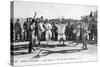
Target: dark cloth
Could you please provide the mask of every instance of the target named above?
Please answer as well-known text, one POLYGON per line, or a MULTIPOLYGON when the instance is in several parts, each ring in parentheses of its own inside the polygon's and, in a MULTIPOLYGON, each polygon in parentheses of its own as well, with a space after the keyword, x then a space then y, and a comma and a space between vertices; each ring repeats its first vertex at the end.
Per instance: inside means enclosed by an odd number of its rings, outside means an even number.
POLYGON ((28 35, 27 32, 28 34, 28 28, 27 23, 29 22, 24 22, 23 26, 24 32, 24 40, 28 40, 28 36, 27 38, 28 35))
MULTIPOLYGON (((45 41, 46 39, 45 40, 46 31, 42 32, 41 36, 41 40, 45 41)), ((43 23, 43 27, 45 30, 45 25, 43 23)))
POLYGON ((33 42, 32 35, 31 33, 30 36, 28 49, 28 53, 31 53, 33 49, 35 52, 35 49, 33 48, 35 44, 35 39, 33 42))
POLYGON ((14 28, 15 26, 14 30, 15 28, 15 32, 22 32, 21 24, 18 22, 16 22, 14 28))
POLYGON ((88 24, 84 23, 81 25, 80 31, 81 33, 80 32, 81 36, 81 41, 83 45, 82 49, 83 47, 83 49, 87 49, 87 43, 86 39, 88 34, 87 31, 89 30, 89 26, 86 30, 86 28, 88 24))
MULTIPOLYGON (((92 37, 96 37, 94 39, 97 40, 97 25, 95 24, 91 24, 91 27, 89 35, 89 40, 91 40, 94 38, 92 37)), ((89 28, 90 28, 90 27, 89 26, 89 28)))
POLYGON ((27 23, 29 22, 24 22, 23 27, 24 30, 27 30, 28 28, 27 23))
POLYGON ((86 33, 86 31, 82 30, 81 33, 81 41, 83 45, 82 49, 83 48, 87 48, 87 44, 86 39, 87 35, 85 35, 86 33))
POLYGON ((53 24, 51 31, 53 35, 52 34, 52 39, 55 40, 57 40, 58 34, 58 28, 54 25, 53 24))
POLYGON ((73 25, 67 25, 65 28, 65 34, 67 39, 72 38, 76 35, 73 34, 73 25))
POLYGON ((28 21, 24 22, 23 29, 24 27, 24 39, 29 41, 30 35, 30 28, 29 30, 30 24, 32 22, 26 22, 28 21))
POLYGON ((38 36, 39 35, 38 30, 38 23, 39 22, 35 21, 36 22, 35 25, 35 36, 38 36))
POLYGON ((18 22, 16 22, 14 28, 15 26, 14 30, 15 28, 15 38, 17 41, 18 38, 18 34, 21 41, 22 39, 22 31, 21 24, 18 22))
POLYGON ((28 35, 29 41, 28 52, 31 53, 33 49, 35 52, 35 49, 33 48, 35 44, 35 40, 32 39, 32 32, 36 29, 31 29, 31 25, 35 22, 36 24, 35 20, 31 22, 29 26, 28 33, 29 37, 28 35))
POLYGON ((18 40, 18 34, 21 41, 22 39, 22 33, 20 32, 15 32, 15 40, 18 40))
POLYGON ((45 37, 46 31, 42 32, 41 36, 41 40, 44 41, 45 41, 45 37))

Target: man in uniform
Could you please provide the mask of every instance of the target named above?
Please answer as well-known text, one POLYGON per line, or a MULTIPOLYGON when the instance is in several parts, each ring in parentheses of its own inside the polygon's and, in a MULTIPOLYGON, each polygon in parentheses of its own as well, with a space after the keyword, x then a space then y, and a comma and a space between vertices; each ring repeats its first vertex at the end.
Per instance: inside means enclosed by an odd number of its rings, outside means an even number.
POLYGON ((52 22, 52 31, 51 29, 53 36, 52 34, 52 39, 55 40, 57 40, 58 34, 58 29, 55 24, 56 23, 52 22))
POLYGON ((17 19, 17 21, 14 26, 15 28, 15 40, 18 40, 18 34, 21 41, 22 39, 22 30, 21 25, 19 21, 21 20, 17 19))
POLYGON ((73 32, 75 36, 75 37, 76 44, 77 46, 80 41, 80 35, 81 37, 80 32, 80 23, 78 23, 82 21, 78 21, 75 23, 75 27, 73 31, 73 32))
POLYGON ((68 28, 69 26, 68 27, 69 23, 68 23, 65 28, 65 31, 66 39, 70 38, 69 37, 69 30, 68 28))
POLYGON ((27 18, 23 25, 24 31, 24 39, 25 41, 28 40, 28 18, 27 18))
POLYGON ((69 20, 68 24, 65 28, 65 31, 66 39, 73 39, 73 22, 69 20))
POLYGON ((30 22, 29 29, 29 43, 28 52, 31 53, 33 49, 35 52, 35 49, 33 48, 35 45, 36 36, 35 35, 35 31, 36 25, 35 27, 36 23, 36 19, 35 21, 36 12, 35 15, 33 19, 32 18, 32 22, 30 22))
POLYGON ((45 34, 46 41, 49 41, 52 36, 52 32, 51 31, 52 27, 50 23, 49 22, 48 20, 45 25, 46 31, 46 36, 45 34))
POLYGON ((42 31, 41 36, 41 40, 43 40, 44 42, 45 38, 45 27, 43 19, 43 16, 41 16, 40 21, 40 25, 42 30, 40 31, 42 31))
POLYGON ((82 49, 86 50, 87 49, 87 45, 86 38, 88 36, 89 32, 88 28, 89 24, 88 25, 88 20, 86 18, 85 23, 84 21, 81 25, 81 26, 80 30, 81 28, 80 32, 82 41, 83 46, 82 49))
POLYGON ((45 33, 44 24, 38 17, 37 21, 38 25, 38 32, 39 36, 38 34, 39 40, 42 40, 43 36, 42 37, 43 33, 44 31, 45 33))
POLYGON ((35 45, 35 19, 30 25, 30 29, 29 27, 30 31, 30 38, 29 42, 30 40, 29 47, 29 53, 31 53, 33 48, 34 52, 36 50, 32 47, 35 45))

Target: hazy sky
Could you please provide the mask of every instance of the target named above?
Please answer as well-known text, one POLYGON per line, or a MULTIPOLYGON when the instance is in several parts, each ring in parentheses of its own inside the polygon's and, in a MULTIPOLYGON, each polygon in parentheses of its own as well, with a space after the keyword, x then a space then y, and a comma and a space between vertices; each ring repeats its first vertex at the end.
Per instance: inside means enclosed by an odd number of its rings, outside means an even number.
POLYGON ((37 17, 43 16, 45 18, 49 18, 47 19, 62 17, 69 18, 80 19, 80 17, 84 15, 87 15, 91 12, 89 11, 93 11, 97 10, 97 6, 91 6, 83 5, 79 5, 65 4, 59 4, 45 3, 30 2, 25 2, 21 1, 20 3, 20 1, 16 1, 15 3, 14 1, 14 17, 17 18, 21 17, 25 18, 28 17, 32 17, 36 11, 37 13, 37 17))

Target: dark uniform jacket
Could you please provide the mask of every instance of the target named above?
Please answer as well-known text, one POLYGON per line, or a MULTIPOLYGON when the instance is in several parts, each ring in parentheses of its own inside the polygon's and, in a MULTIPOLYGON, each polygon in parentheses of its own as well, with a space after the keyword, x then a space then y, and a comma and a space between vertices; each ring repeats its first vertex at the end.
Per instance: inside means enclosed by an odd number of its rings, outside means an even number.
POLYGON ((21 32, 22 31, 21 24, 18 22, 16 22, 14 28, 15 26, 15 32, 21 32))

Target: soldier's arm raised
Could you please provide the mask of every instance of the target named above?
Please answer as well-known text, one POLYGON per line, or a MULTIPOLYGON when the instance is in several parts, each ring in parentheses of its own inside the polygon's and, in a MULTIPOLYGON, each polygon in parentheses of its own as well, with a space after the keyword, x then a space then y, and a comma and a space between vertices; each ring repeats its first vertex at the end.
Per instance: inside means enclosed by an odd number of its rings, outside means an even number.
POLYGON ((37 14, 35 11, 35 14, 33 18, 34 20, 37 14))

